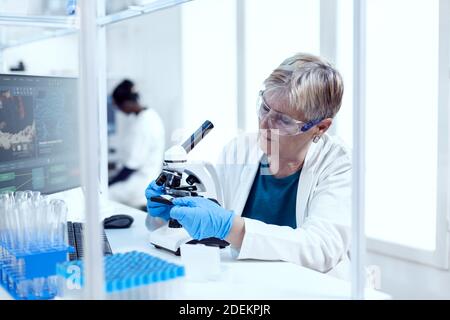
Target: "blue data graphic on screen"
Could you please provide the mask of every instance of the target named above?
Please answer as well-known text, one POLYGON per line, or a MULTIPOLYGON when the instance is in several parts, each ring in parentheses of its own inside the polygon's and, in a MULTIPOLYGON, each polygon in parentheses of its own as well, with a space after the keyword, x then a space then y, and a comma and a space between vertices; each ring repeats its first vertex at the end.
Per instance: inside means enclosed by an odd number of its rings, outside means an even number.
POLYGON ((33 190, 48 194, 73 188, 80 185, 80 174, 79 170, 78 143, 77 80, 73 78, 41 77, 17 75, 0 75, 0 191, 33 190))

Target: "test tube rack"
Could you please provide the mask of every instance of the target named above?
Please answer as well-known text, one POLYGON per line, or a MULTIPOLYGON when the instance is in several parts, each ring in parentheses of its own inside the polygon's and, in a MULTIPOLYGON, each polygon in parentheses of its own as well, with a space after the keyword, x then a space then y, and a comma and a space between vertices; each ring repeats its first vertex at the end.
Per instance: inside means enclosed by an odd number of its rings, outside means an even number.
MULTIPOLYGON (((115 300, 139 300, 172 299, 181 298, 184 293, 184 282, 185 270, 183 266, 171 263, 159 258, 142 252, 132 251, 133 252, 120 253, 104 257, 105 275, 105 298, 115 300)), ((67 299, 79 299, 83 297, 83 291, 85 279, 83 261, 78 260, 63 263, 58 265, 57 269, 58 287, 58 296, 67 299)))
POLYGON ((61 263, 67 260, 68 253, 74 250, 73 248, 65 245, 44 247, 46 246, 36 247, 29 247, 25 249, 14 249, 0 241, 0 284, 14 299, 21 300, 43 300, 55 298, 57 291, 57 287, 56 266, 61 263))

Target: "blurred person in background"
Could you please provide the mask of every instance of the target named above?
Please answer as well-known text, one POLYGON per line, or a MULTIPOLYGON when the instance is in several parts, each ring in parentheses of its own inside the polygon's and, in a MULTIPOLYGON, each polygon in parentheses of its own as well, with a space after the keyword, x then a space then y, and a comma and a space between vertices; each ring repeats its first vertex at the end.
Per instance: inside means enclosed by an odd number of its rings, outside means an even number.
POLYGON ((146 210, 146 200, 142 195, 142 190, 146 188, 149 180, 160 173, 162 165, 164 149, 165 149, 165 131, 163 123, 156 111, 150 108, 142 106, 139 101, 139 94, 136 90, 133 82, 125 78, 114 90, 112 94, 113 102, 120 112, 118 116, 121 117, 122 125, 118 133, 118 137, 119 171, 109 180, 109 195, 110 199, 136 208, 146 210))

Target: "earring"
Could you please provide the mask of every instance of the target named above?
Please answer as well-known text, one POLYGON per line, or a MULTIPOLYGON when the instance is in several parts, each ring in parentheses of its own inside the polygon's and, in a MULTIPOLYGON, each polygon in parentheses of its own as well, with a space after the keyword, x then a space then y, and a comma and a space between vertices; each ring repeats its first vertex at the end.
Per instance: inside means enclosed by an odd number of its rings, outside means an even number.
POLYGON ((316 143, 320 140, 321 137, 320 136, 316 136, 313 138, 313 142, 316 143))

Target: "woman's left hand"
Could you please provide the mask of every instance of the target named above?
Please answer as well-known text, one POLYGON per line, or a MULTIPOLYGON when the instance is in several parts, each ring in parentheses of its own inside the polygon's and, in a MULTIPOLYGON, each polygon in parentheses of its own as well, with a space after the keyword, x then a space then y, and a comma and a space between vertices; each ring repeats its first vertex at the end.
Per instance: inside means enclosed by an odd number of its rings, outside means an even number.
POLYGON ((211 200, 201 197, 180 197, 172 200, 173 206, 170 210, 170 217, 177 220, 187 231, 194 239, 199 240, 211 237, 222 239, 226 238, 229 233, 233 223, 234 213, 231 211, 226 210, 216 203, 211 200))

